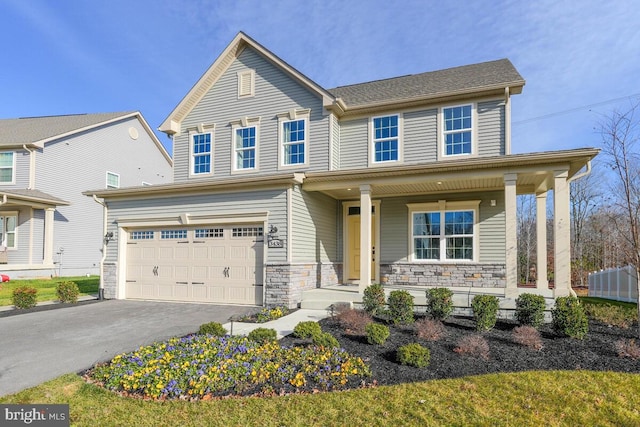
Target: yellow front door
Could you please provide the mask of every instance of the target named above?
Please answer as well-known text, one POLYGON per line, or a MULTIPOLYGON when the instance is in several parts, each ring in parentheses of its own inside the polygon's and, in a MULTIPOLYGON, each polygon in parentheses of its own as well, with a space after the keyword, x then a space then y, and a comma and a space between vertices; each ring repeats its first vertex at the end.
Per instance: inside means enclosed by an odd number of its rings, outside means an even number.
MULTIPOLYGON (((360 215, 347 215, 347 256, 349 261, 348 264, 348 276, 349 280, 360 280, 360 215)), ((375 215, 373 215, 371 223, 372 260, 371 267, 371 277, 375 277, 375 223, 375 215)))

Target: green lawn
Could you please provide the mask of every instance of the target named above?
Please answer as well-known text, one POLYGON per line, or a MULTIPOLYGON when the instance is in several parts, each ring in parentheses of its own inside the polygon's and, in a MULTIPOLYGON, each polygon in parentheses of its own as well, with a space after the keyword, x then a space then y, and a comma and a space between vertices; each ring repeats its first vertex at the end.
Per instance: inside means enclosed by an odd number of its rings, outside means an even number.
POLYGON ((80 291, 80 296, 94 294, 98 294, 99 282, 99 276, 81 276, 79 277, 66 277, 50 279, 14 280, 3 283, 0 286, 0 306, 13 305, 11 299, 13 290, 22 286, 30 286, 36 288, 38 292, 37 297, 38 302, 57 300, 56 289, 57 282, 66 281, 72 281, 76 283, 80 291))
POLYGON ((640 375, 613 372, 565 371, 538 371, 534 372, 496 374, 331 393, 201 401, 152 401, 122 397, 85 382, 75 374, 68 374, 34 388, 0 399, 0 403, 66 403, 70 404, 71 424, 75 426, 156 426, 160 425, 205 426, 397 426, 416 425, 425 426, 448 425, 481 426, 572 426, 587 425, 610 426, 637 426, 640 421, 640 375))
POLYGON ((603 305, 607 305, 618 306, 624 308, 636 308, 636 303, 617 301, 603 298, 593 297, 585 297, 578 297, 584 304, 603 305))

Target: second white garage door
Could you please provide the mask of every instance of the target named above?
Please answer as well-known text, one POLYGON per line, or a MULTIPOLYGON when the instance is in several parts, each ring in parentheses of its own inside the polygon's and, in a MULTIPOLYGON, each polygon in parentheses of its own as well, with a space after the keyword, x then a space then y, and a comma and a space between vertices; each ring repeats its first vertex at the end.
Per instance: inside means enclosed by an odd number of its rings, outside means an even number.
POLYGON ((200 226, 196 227, 130 230, 127 246, 127 259, 126 298, 177 301, 205 302, 262 305, 263 280, 263 256, 264 246, 262 225, 248 225, 200 226))

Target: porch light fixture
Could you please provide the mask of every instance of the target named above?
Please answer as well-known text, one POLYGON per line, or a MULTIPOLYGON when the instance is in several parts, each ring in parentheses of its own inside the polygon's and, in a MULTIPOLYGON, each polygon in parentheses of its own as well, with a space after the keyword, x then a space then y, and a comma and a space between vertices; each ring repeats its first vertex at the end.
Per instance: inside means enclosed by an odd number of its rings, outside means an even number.
POLYGON ((105 244, 107 244, 112 240, 113 240, 114 235, 113 232, 110 231, 105 234, 104 239, 105 244))

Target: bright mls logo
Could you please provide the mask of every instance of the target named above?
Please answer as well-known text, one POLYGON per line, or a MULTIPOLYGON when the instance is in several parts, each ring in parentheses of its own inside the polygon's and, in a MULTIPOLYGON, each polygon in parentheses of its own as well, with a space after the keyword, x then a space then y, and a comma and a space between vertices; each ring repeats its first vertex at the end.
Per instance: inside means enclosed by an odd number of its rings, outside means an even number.
POLYGON ((36 426, 59 427, 67 427, 70 425, 69 418, 69 404, 54 404, 50 405, 42 404, 24 405, 20 404, 0 404, 0 425, 5 426, 22 426, 27 425, 36 426))

